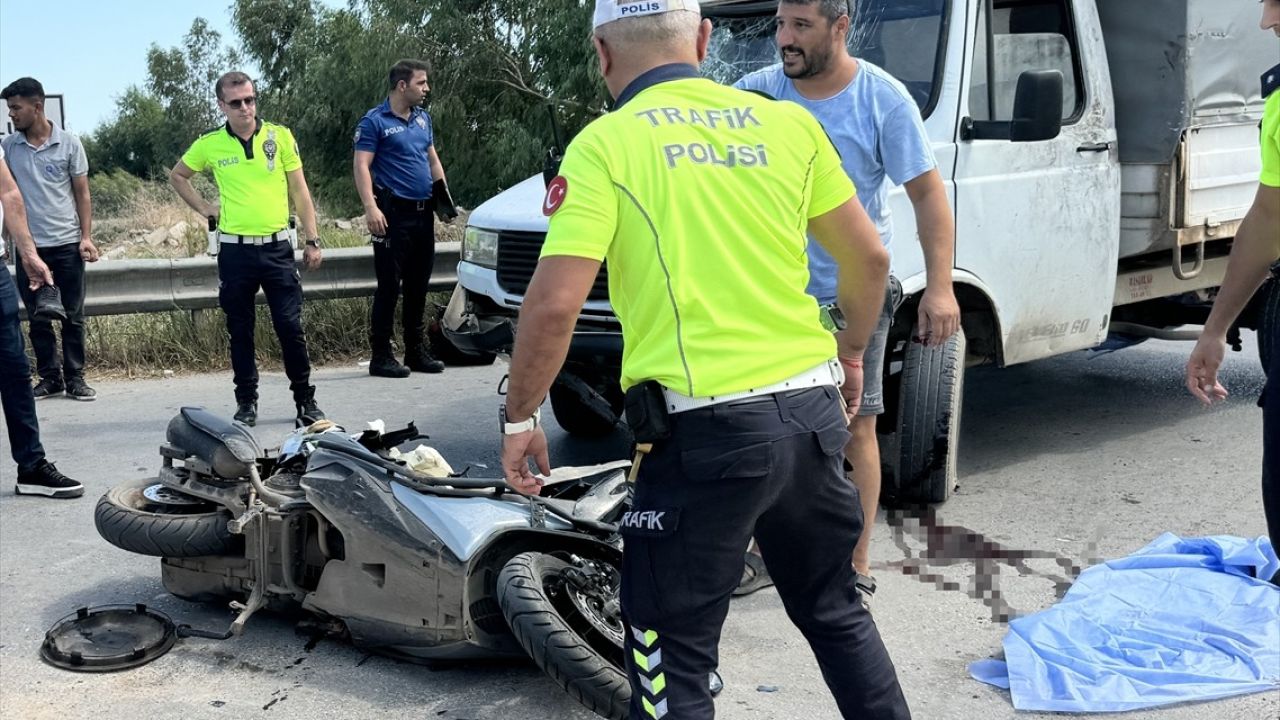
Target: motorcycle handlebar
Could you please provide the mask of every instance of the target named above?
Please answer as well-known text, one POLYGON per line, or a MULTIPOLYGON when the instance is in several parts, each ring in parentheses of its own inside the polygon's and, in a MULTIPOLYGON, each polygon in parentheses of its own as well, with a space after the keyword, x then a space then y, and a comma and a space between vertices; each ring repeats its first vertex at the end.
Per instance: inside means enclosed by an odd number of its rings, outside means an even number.
MULTIPOLYGON (((452 494, 450 490, 488 490, 511 491, 504 479, 474 478, 430 478, 380 456, 364 447, 319 436, 315 441, 317 447, 352 456, 384 469, 406 480, 406 484, 420 491, 442 494, 452 494)), ((540 504, 548 511, 573 525, 607 533, 617 532, 617 525, 578 518, 541 498, 530 496, 529 500, 540 504)))
POLYGON ((441 489, 507 489, 507 483, 501 479, 477 478, 432 478, 418 473, 409 468, 384 458, 361 446, 321 437, 315 440, 317 447, 353 456, 391 472, 417 485, 425 486, 430 491, 441 489))

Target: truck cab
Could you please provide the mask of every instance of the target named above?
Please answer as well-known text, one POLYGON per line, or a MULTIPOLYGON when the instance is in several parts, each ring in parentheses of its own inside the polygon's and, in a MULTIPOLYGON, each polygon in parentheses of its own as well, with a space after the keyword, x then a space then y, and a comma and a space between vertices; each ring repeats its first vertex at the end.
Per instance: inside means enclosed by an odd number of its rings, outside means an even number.
MULTIPOLYGON (((902 281, 905 300, 896 312, 885 365, 886 414, 879 421, 886 495, 901 502, 943 502, 955 486, 964 369, 976 365, 1006 366, 1103 345, 1178 336, 1177 326, 1202 323, 1224 271, 1231 240, 1253 197, 1259 169, 1257 130, 1263 104, 1256 77, 1275 62, 1276 42, 1256 29, 1257 3, 1246 0, 865 0, 856 3, 849 43, 853 55, 884 68, 902 82, 920 107, 956 220, 955 291, 961 305, 963 332, 937 350, 909 342, 926 277, 912 206, 900 187, 889 200, 895 229, 893 272, 902 281)), ((500 194, 473 211, 462 248, 458 287, 444 320, 449 338, 465 349, 510 352, 516 318, 546 231, 544 175, 538 175, 500 194)), ((582 311, 569 356, 549 398, 557 420, 572 435, 605 435, 619 425, 621 330, 609 307, 605 266, 582 311)), ((723 0, 702 3, 715 28, 703 74, 724 84, 779 60, 772 36, 776 0, 723 0)))

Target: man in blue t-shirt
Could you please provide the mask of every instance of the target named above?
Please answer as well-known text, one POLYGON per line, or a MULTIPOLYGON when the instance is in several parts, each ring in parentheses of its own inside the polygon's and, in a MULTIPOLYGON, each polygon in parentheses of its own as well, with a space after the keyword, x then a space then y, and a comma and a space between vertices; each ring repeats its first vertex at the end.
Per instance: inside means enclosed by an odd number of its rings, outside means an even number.
MULTIPOLYGON (((743 77, 735 86, 803 105, 819 120, 841 154, 843 167, 856 186, 857 196, 876 225, 886 248, 891 249, 893 230, 887 199, 892 185, 903 185, 913 205, 927 270, 927 287, 920 302, 914 340, 936 347, 943 344, 960 328, 960 310, 953 291, 954 219, 920 111, 904 86, 879 66, 851 56, 846 49, 851 20, 848 0, 781 0, 776 15, 775 40, 783 62, 743 77)), ((864 394, 861 408, 850 426, 852 437, 845 450, 865 516, 864 530, 852 557, 865 602, 876 586, 869 573, 869 544, 880 493, 880 461, 876 435, 876 416, 884 412, 882 381, 887 336, 900 287, 892 278, 879 325, 864 355, 864 394)), ((811 240, 808 249, 810 272, 809 292, 825 305, 836 300, 836 266, 829 254, 811 240)), ((769 584, 762 565, 749 557, 740 592, 747 592, 769 584)))
POLYGON ((401 59, 389 72, 390 92, 386 101, 369 111, 358 123, 354 137, 354 180, 364 208, 366 224, 373 238, 377 284, 371 314, 370 338, 372 353, 369 373, 378 377, 407 378, 411 372, 441 373, 445 365, 429 353, 424 336, 425 301, 433 269, 435 247, 434 214, 447 221, 457 214, 447 192, 443 167, 437 153, 431 116, 420 106, 429 91, 427 62, 401 59), (402 288, 404 297, 402 320, 405 355, 404 366, 397 361, 392 345, 395 308, 402 288))

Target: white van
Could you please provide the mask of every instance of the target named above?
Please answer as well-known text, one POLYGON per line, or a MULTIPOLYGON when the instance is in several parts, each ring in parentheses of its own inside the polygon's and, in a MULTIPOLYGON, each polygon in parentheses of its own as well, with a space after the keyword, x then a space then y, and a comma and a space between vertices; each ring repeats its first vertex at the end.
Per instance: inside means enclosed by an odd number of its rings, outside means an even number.
MULTIPOLYGON (((956 222, 955 290, 963 311, 963 334, 936 351, 908 342, 926 277, 910 204, 900 187, 892 196, 895 274, 903 281, 906 300, 897 314, 885 370, 887 410, 881 421, 886 495, 901 502, 943 502, 955 484, 964 368, 978 364, 1006 366, 1097 346, 1138 342, 1148 337, 1195 337, 1177 326, 1202 323, 1223 276, 1232 239, 1254 195, 1259 171, 1258 129, 1263 107, 1259 75, 1280 61, 1280 40, 1258 29, 1258 4, 1253 0, 858 0, 850 42, 853 53, 883 67, 904 83, 919 105, 950 195, 956 222)), ((475 349, 509 351, 514 320, 536 263, 547 225, 541 213, 545 177, 539 174, 484 203, 471 215, 458 268, 459 284, 444 325, 456 344, 475 349)), ((570 434, 610 433, 619 420, 621 336, 608 302, 603 268, 579 322, 570 356, 549 398, 558 421, 570 434)), ((775 2, 727 1, 702 3, 716 27, 704 74, 725 83, 778 60, 772 37, 775 2)), ((1241 326, 1254 327, 1248 312, 1241 326)))

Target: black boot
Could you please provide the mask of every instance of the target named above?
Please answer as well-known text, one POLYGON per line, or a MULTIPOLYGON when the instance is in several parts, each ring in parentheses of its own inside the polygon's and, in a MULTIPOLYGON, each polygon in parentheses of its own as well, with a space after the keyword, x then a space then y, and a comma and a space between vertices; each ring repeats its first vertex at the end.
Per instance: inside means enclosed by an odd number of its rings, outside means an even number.
POLYGON ((303 390, 295 391, 295 401, 297 412, 296 420, 299 426, 306 427, 318 421, 326 419, 326 415, 318 406, 314 398, 315 390, 314 386, 309 386, 303 390))
POLYGON ((397 360, 389 341, 382 341, 372 340, 371 345, 373 349, 371 361, 369 367, 369 374, 376 377, 403 378, 410 377, 410 368, 400 364, 397 360))
POLYGON ((237 410, 232 419, 251 427, 256 424, 257 414, 257 402, 258 398, 256 388, 245 388, 237 387, 235 393, 237 410))
POLYGON ((409 369, 415 372, 436 374, 444 372, 445 367, 444 363, 436 358, 429 352, 424 344, 414 344, 407 347, 406 351, 405 362, 409 369))
POLYGON ((233 417, 235 421, 240 422, 248 426, 252 427, 256 424, 257 410, 256 402, 251 400, 238 401, 237 406, 237 410, 233 417))

